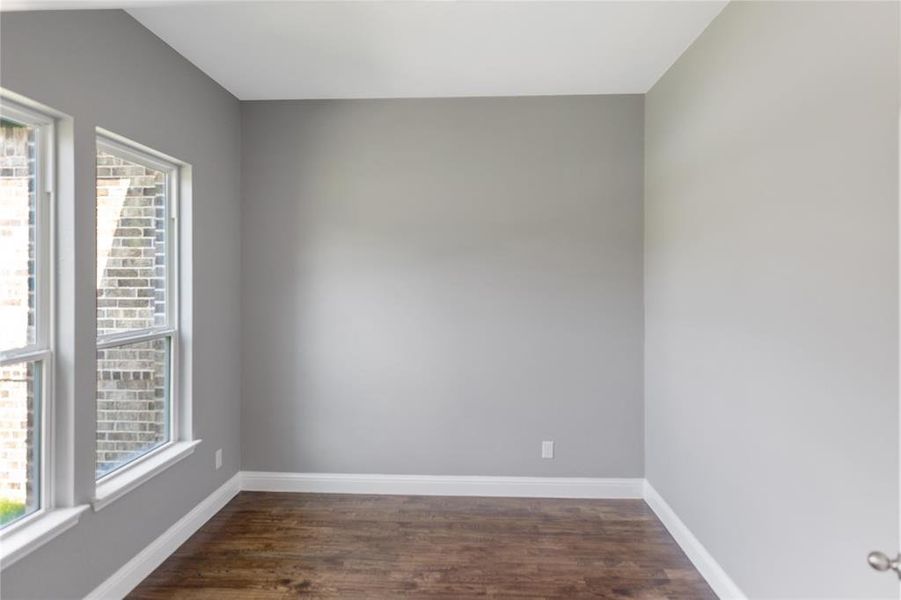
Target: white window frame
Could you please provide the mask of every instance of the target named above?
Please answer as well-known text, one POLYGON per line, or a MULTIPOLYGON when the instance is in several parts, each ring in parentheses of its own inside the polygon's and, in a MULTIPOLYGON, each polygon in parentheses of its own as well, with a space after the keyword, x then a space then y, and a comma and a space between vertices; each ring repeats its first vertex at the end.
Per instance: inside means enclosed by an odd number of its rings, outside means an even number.
POLYGON ((87 506, 63 506, 59 504, 58 473, 55 423, 57 418, 54 398, 55 380, 54 350, 56 343, 55 310, 56 287, 55 234, 56 205, 55 196, 57 141, 56 133, 57 117, 4 90, 0 90, 0 113, 3 117, 35 128, 35 157, 36 163, 35 196, 35 287, 34 342, 23 347, 0 352, 0 365, 28 362, 40 363, 39 421, 35 423, 39 438, 39 500, 37 510, 0 529, 0 568, 4 569, 63 532, 74 526, 87 506))
POLYGON ((162 339, 168 340, 169 347, 168 408, 168 441, 96 479, 94 498, 92 504, 96 512, 191 453, 200 441, 193 439, 190 423, 189 407, 184 401, 182 376, 180 300, 181 228, 179 224, 180 200, 186 165, 173 158, 105 130, 97 128, 96 153, 102 151, 166 174, 166 187, 167 191, 165 228, 166 256, 166 323, 142 329, 97 336, 97 350, 162 339))
POLYGON ((38 510, 12 523, 0 530, 4 536, 38 518, 53 507, 53 484, 49 462, 52 456, 52 441, 53 381, 52 264, 52 203, 53 179, 52 174, 53 118, 14 103, 4 100, 0 112, 3 117, 34 128, 36 172, 35 192, 35 282, 34 341, 23 347, 0 352, 0 366, 25 362, 40 363, 40 394, 37 399, 39 420, 35 424, 39 442, 38 510))

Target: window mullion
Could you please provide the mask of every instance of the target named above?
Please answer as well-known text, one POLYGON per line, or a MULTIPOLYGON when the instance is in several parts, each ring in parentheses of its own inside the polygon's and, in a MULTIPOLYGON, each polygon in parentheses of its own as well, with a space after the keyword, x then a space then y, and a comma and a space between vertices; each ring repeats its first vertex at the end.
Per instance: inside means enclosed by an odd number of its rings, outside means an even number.
POLYGON ((52 352, 46 348, 29 348, 22 351, 17 351, 0 355, 0 366, 6 366, 10 364, 14 364, 24 362, 31 362, 48 360, 52 352))
POLYGON ((176 330, 167 326, 162 328, 151 328, 107 335, 98 337, 97 342, 97 348, 100 349, 130 344, 142 341, 148 341, 174 335, 176 330))

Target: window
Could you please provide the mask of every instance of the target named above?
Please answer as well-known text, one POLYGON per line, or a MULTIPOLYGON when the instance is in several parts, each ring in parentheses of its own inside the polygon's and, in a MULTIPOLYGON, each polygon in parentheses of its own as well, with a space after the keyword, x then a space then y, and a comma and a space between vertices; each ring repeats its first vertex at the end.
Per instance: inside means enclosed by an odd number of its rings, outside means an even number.
POLYGON ((97 379, 96 476, 99 481, 177 440, 175 368, 179 337, 176 292, 175 288, 178 246, 176 221, 179 167, 175 164, 118 140, 100 136, 97 142, 96 172, 97 326, 97 379))
POLYGON ((48 508, 51 495, 47 461, 46 426, 51 399, 49 381, 51 371, 51 276, 50 244, 51 236, 50 195, 52 180, 50 165, 53 119, 3 99, 0 111, 0 529, 7 529, 48 508))

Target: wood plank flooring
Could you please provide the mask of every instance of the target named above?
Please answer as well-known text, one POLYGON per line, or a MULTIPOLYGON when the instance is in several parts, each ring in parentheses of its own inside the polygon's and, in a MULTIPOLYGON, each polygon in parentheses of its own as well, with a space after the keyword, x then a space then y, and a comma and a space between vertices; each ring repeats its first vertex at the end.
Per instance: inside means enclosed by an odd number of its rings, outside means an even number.
POLYGON ((229 599, 335 598, 577 598, 715 600, 714 594, 642 500, 590 500, 307 494, 241 492, 131 593, 130 599, 188 598, 229 599))

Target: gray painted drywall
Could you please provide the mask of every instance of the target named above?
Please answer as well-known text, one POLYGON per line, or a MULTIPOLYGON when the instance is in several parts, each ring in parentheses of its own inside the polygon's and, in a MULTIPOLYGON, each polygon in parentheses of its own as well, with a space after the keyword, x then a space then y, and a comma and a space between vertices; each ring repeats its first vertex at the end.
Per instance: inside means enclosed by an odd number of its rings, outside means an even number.
POLYGON ((643 98, 639 96, 265 102, 243 103, 243 365, 242 460, 244 469, 280 471, 482 475, 642 476, 643 471, 642 338, 642 176, 643 98), (557 441, 556 460, 539 459, 540 441, 557 441))
POLYGON ((86 503, 93 492, 94 452, 94 284, 93 265, 94 223, 94 127, 100 126, 193 164, 193 347, 193 397, 195 434, 204 440, 195 453, 101 511, 84 513, 77 526, 3 571, 0 592, 3 598, 78 598, 89 592, 236 472, 240 461, 240 345, 239 335, 240 193, 240 106, 234 98, 122 11, 86 11, 78 12, 5 13, 0 18, 0 86, 68 114, 74 121, 75 209, 75 229, 59 232, 63 243, 60 275, 77 281, 77 296, 60 300, 66 339, 72 340, 66 354, 75 357, 73 381, 63 382, 75 396, 75 500, 86 503), (218 447, 224 450, 224 467, 215 472, 213 454, 218 447))
POLYGON ((871 549, 893 552, 898 548, 898 4, 732 2, 646 97, 646 476, 747 595, 753 598, 897 598, 898 579, 870 572, 865 559, 871 549))

